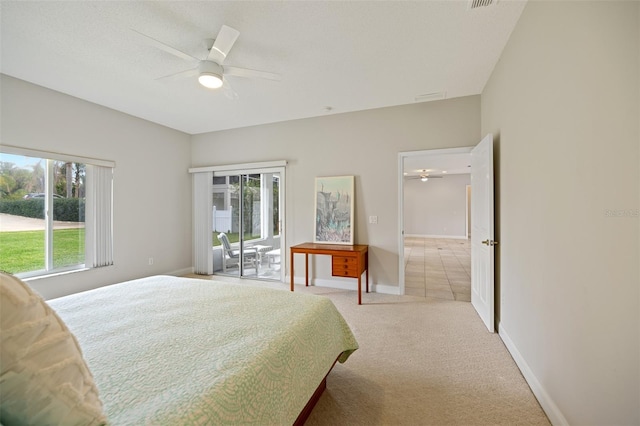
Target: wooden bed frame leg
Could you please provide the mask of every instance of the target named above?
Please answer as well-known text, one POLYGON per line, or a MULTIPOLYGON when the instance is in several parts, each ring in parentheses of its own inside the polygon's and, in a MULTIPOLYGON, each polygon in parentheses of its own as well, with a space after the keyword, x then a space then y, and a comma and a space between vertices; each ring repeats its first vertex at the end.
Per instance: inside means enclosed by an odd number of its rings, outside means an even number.
POLYGON ((294 423, 294 426, 303 426, 306 421, 310 415, 313 409, 319 400, 326 388, 326 381, 329 374, 334 367, 338 360, 337 357, 329 370, 329 371, 318 386, 305 406, 294 423))
POLYGON ((300 413, 293 426, 301 426, 305 423, 322 394, 326 388, 326 377, 325 377, 309 400, 304 408, 300 413))

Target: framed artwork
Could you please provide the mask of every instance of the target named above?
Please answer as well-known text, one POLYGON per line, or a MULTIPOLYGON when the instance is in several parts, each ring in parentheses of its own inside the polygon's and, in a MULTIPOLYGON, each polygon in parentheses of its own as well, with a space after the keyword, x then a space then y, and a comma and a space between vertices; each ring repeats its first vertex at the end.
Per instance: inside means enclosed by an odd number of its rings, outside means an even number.
POLYGON ((326 243, 352 245, 354 238, 354 176, 340 176, 336 177, 316 177, 315 182, 315 222, 314 243, 326 243))

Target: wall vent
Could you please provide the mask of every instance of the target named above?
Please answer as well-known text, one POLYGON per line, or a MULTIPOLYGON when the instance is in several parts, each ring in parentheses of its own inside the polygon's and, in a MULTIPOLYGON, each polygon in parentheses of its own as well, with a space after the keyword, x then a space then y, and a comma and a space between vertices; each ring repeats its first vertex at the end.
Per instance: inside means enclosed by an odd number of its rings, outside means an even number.
POLYGON ((475 9, 489 6, 493 5, 497 3, 497 0, 469 0, 469 4, 468 9, 475 9))
POLYGON ((446 98, 446 92, 435 92, 431 93, 419 95, 414 98, 415 102, 424 102, 437 100, 441 100, 446 98))

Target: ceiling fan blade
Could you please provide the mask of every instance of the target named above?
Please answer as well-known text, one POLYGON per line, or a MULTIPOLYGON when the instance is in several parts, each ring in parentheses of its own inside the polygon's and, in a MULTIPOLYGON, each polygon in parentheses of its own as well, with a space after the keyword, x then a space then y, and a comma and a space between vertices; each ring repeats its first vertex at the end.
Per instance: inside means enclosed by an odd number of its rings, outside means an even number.
POLYGON ((239 96, 237 92, 231 86, 226 78, 223 78, 223 85, 222 87, 224 95, 229 99, 233 101, 239 100, 239 96))
POLYGON ((194 60, 199 62, 199 59, 192 56, 177 49, 162 42, 142 33, 138 32, 137 30, 131 29, 131 31, 137 35, 141 40, 148 44, 164 51, 180 58, 190 61, 194 60))
POLYGON ((279 74, 263 71, 249 69, 230 66, 224 66, 224 71, 225 75, 229 75, 234 76, 248 78, 259 78, 272 80, 276 81, 280 81, 281 77, 279 74))
POLYGON ((410 176, 405 176, 403 177, 407 180, 422 179, 427 178, 425 179, 442 178, 445 176, 441 175, 408 175, 410 176))
POLYGON ((225 25, 223 25, 215 40, 207 58, 207 60, 213 61, 221 65, 224 61, 229 52, 239 35, 239 31, 225 25))
POLYGON ((186 70, 171 74, 159 77, 154 80, 174 80, 187 77, 194 76, 198 75, 198 71, 197 67, 192 69, 186 70))

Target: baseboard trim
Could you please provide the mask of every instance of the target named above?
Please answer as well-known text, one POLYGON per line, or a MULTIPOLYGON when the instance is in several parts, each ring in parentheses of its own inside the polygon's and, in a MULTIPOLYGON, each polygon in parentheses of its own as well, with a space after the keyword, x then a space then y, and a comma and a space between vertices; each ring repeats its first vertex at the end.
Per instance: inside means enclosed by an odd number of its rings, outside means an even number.
MULTIPOLYGON (((342 290, 357 291, 357 280, 355 279, 345 280, 316 278, 312 280, 312 285, 319 287, 324 287, 340 289, 342 290)), ((384 294, 399 295, 399 287, 390 285, 380 284, 374 284, 370 282, 369 287, 370 292, 372 292, 384 294)), ((295 277, 294 283, 298 285, 305 285, 305 277, 295 277)), ((366 292, 366 284, 363 277, 362 286, 362 292, 366 292)), ((290 284, 290 276, 286 276, 286 282, 290 284)))
POLYGON ((190 268, 185 268, 169 272, 165 273, 165 275, 178 276, 183 276, 189 274, 193 274, 194 272, 194 268, 192 267, 188 267, 190 268))
POLYGON ((400 295, 400 290, 398 286, 394 286, 381 284, 376 284, 372 286, 369 287, 373 287, 373 292, 384 294, 396 295, 400 295))
POLYGON ((498 325, 499 335, 519 368, 532 391, 553 426, 569 426, 569 423, 553 400, 538 380, 533 372, 508 335, 502 324, 498 325))
POLYGON ((444 239, 468 239, 466 236, 462 235, 435 235, 413 234, 405 234, 405 237, 414 237, 423 238, 444 239))

